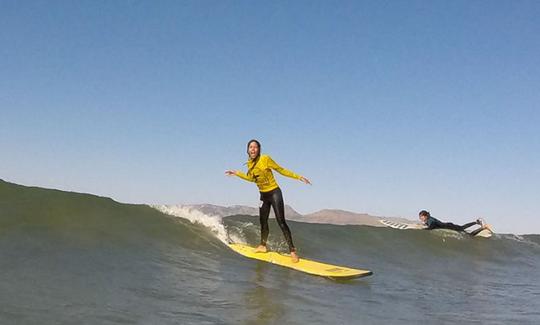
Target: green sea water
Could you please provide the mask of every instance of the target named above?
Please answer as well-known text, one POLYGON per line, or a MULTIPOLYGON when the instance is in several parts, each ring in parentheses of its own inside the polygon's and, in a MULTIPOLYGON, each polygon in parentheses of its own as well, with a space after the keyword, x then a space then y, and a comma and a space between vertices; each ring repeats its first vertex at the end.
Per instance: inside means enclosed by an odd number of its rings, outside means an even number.
MULTIPOLYGON (((105 197, 22 186, 0 180, 0 324, 417 324, 421 322, 432 324, 540 324, 540 236, 503 234, 487 240, 425 231, 409 231, 363 226, 344 226, 288 222, 301 256, 330 263, 373 270, 374 276, 349 281, 334 281, 242 257, 227 248, 225 241, 234 240, 257 245, 259 233, 258 218, 250 216, 231 216, 222 219, 197 213, 187 219, 165 214, 150 206, 122 204, 105 197)), ((286 246, 275 221, 271 220, 270 248, 284 251, 286 246)))

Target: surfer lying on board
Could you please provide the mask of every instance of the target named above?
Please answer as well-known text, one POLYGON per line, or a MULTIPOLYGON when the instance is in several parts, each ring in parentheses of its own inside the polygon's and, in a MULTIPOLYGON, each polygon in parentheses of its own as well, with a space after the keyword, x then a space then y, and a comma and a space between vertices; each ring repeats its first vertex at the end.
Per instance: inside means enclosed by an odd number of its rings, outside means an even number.
POLYGON ((259 252, 267 252, 267 240, 269 232, 268 221, 271 206, 273 208, 276 219, 283 233, 289 247, 291 257, 293 262, 298 262, 299 259, 294 246, 290 230, 285 221, 284 204, 282 193, 272 173, 272 169, 285 176, 299 180, 307 184, 311 184, 308 179, 279 166, 269 155, 261 155, 261 144, 256 140, 249 140, 247 147, 247 153, 249 157, 247 164, 248 170, 246 174, 240 171, 228 170, 225 172, 229 177, 234 175, 251 182, 255 182, 259 189, 260 193, 260 205, 259 212, 261 228, 261 240, 260 244, 255 250, 259 252))
POLYGON ((486 229, 492 232, 491 227, 487 224, 481 219, 477 219, 476 221, 472 222, 462 225, 458 225, 451 223, 445 223, 431 216, 429 212, 425 210, 419 211, 419 219, 427 226, 426 230, 441 229, 449 229, 461 232, 465 232, 465 229, 475 225, 479 225, 481 227, 467 234, 474 236, 479 233, 483 230, 486 229))

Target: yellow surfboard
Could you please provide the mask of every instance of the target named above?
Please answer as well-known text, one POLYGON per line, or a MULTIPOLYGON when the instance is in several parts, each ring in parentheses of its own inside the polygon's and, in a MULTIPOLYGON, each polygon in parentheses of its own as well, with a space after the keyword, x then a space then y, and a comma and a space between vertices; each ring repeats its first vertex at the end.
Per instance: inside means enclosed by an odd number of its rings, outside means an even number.
POLYGON ((327 264, 314 261, 302 258, 296 263, 292 263, 290 255, 281 254, 274 252, 260 253, 262 252, 255 252, 255 248, 247 245, 233 243, 228 246, 236 252, 246 257, 268 262, 301 271, 309 274, 337 279, 350 279, 372 275, 372 272, 368 270, 363 270, 327 264))

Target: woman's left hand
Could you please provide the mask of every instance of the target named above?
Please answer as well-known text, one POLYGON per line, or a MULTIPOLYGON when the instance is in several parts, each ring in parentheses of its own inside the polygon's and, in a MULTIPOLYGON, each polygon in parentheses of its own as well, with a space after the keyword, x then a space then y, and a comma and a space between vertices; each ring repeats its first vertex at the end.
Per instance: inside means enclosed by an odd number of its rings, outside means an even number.
POLYGON ((302 176, 298 179, 301 181, 306 184, 311 185, 312 185, 310 181, 308 181, 310 180, 302 176))

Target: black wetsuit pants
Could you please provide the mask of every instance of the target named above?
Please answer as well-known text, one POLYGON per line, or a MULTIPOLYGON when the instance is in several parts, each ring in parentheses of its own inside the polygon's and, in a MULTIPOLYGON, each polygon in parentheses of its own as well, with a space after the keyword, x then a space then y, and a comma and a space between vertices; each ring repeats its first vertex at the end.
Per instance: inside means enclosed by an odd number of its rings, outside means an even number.
POLYGON ((259 210, 261 229, 261 245, 266 246, 267 239, 269 234, 268 217, 269 219, 270 208, 273 207, 276 220, 282 231, 289 247, 290 251, 295 251, 295 248, 292 239, 291 233, 289 228, 285 221, 284 204, 282 193, 280 187, 268 192, 260 192, 261 205, 259 210))
MULTIPOLYGON (((466 229, 474 225, 477 225, 477 222, 472 222, 462 225, 458 225, 451 223, 445 223, 441 222, 442 223, 436 225, 438 226, 434 229, 438 228, 455 230, 456 231, 465 232, 465 228, 466 229)), ((480 228, 470 233, 473 236, 477 234, 484 229, 480 228)))

